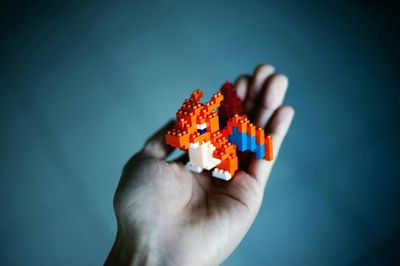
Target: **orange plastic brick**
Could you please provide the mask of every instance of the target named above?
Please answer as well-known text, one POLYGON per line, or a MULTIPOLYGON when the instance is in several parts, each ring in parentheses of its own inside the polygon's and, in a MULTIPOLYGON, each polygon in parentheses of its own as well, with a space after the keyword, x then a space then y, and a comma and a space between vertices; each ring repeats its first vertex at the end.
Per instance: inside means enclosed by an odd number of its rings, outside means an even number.
POLYGON ((253 124, 249 123, 247 126, 247 135, 251 137, 256 135, 256 128, 253 124))
POLYGON ((220 164, 217 167, 217 168, 222 169, 229 172, 233 177, 238 168, 238 158, 236 155, 232 154, 233 155, 229 155, 226 159, 222 160, 220 164))
POLYGON ((213 133, 219 130, 219 120, 218 116, 216 112, 212 112, 212 113, 208 115, 206 120, 207 124, 207 131, 211 133, 213 133))
POLYGON ((269 161, 272 161, 274 157, 273 154, 273 145, 272 138, 271 136, 267 136, 265 139, 265 159, 269 161))
POLYGON ((264 144, 264 129, 260 128, 257 128, 256 131, 256 143, 260 145, 263 144, 264 144))

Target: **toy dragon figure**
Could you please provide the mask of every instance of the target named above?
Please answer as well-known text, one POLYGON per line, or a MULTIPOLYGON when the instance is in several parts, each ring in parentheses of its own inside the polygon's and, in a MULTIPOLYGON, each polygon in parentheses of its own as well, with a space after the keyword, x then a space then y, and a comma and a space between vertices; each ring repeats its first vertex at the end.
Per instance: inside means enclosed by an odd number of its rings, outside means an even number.
POLYGON ((199 173, 204 169, 209 170, 214 169, 212 173, 214 177, 228 181, 233 177, 238 168, 238 163, 237 150, 242 151, 248 150, 254 152, 257 158, 263 158, 270 161, 273 159, 272 142, 271 136, 265 136, 264 129, 255 127, 249 120, 246 115, 242 114, 242 105, 240 99, 236 94, 231 83, 227 82, 221 87, 221 92, 214 94, 210 101, 204 104, 199 101, 204 94, 199 90, 195 90, 189 99, 186 99, 176 114, 177 123, 166 133, 166 143, 182 150, 188 150, 189 156, 189 162, 185 165, 189 170, 199 173), (221 131, 219 117, 223 120, 225 126, 221 131), (219 107, 218 114, 214 111, 219 107))

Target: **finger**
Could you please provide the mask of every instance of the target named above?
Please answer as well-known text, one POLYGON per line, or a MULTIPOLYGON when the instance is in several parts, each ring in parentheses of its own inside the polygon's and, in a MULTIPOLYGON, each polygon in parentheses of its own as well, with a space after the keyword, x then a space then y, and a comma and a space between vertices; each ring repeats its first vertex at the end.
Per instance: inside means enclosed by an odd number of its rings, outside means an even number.
POLYGON ((262 95, 256 107, 255 113, 254 124, 259 127, 264 128, 274 112, 278 107, 282 105, 288 86, 288 79, 285 75, 279 74, 273 74, 264 85, 261 93, 262 95))
POLYGON ((143 154, 157 158, 161 159, 165 159, 174 149, 174 148, 166 144, 165 137, 166 132, 174 123, 175 122, 171 120, 158 131, 151 136, 146 142, 142 151, 143 154))
POLYGON ((239 97, 242 102, 244 101, 247 93, 250 82, 250 76, 248 75, 242 75, 238 77, 235 82, 235 87, 237 96, 239 97))
POLYGON ((268 78, 269 76, 273 74, 274 70, 274 67, 270 65, 259 65, 255 70, 253 76, 252 81, 249 88, 247 92, 247 95, 244 104, 245 108, 245 112, 250 115, 250 114, 254 113, 252 112, 258 97, 265 82, 268 78))
POLYGON ((268 124, 267 133, 272 136, 273 144, 274 157, 273 161, 267 161, 263 159, 257 159, 254 155, 250 162, 248 171, 250 175, 254 177, 260 184, 264 188, 269 176, 270 172, 275 161, 277 157, 282 143, 286 135, 291 124, 292 120, 294 116, 294 109, 289 106, 280 106, 274 113, 271 119, 268 124))

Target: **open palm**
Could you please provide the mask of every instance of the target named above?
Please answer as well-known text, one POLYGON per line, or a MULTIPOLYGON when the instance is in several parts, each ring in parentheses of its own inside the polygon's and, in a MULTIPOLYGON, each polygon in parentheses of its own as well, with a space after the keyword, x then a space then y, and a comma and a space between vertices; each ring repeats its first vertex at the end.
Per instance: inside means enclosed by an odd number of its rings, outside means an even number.
MULTIPOLYGON (((249 229, 257 214, 262 201, 264 189, 274 162, 270 162, 245 154, 239 158, 240 169, 231 181, 227 182, 213 178, 208 170, 198 174, 188 171, 181 159, 170 162, 164 160, 173 151, 164 142, 166 126, 149 139, 142 151, 132 157, 125 167, 114 198, 114 205, 118 226, 117 238, 105 264, 144 264, 211 265, 219 264, 230 255, 249 229)), ((290 125, 294 114, 293 108, 282 105, 289 81, 283 74, 274 74, 274 68, 268 64, 257 67, 252 76, 244 75, 239 77, 235 83, 237 94, 242 99, 246 113, 256 126, 266 128, 266 132, 272 136, 274 145, 274 156, 276 160, 278 151, 290 125)))

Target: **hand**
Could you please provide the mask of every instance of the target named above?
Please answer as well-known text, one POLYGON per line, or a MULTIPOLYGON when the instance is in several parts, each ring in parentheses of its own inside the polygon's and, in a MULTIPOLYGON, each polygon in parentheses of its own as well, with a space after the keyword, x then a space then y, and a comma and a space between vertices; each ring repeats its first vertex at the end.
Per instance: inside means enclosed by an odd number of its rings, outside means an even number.
POLYGON ((242 99, 246 113, 256 126, 266 128, 266 133, 272 134, 274 149, 274 160, 270 162, 253 156, 236 173, 233 179, 228 182, 212 178, 210 171, 204 171, 199 175, 187 170, 181 160, 170 162, 163 161, 173 151, 165 143, 165 131, 169 125, 161 130, 149 139, 142 150, 131 158, 124 168, 114 199, 114 206, 118 228, 116 239, 105 265, 171 264, 180 265, 213 265, 222 263, 234 250, 246 234, 258 213, 263 197, 264 190, 279 149, 291 123, 294 113, 293 108, 282 104, 288 85, 288 78, 281 74, 275 74, 272 65, 260 65, 254 72, 253 76, 242 75, 235 83, 238 96, 242 99))

